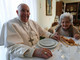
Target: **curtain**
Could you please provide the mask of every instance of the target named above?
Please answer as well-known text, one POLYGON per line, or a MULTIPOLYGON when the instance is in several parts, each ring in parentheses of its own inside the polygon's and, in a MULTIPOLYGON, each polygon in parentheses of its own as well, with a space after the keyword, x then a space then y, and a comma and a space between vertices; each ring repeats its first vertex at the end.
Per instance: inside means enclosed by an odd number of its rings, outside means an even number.
POLYGON ((31 19, 35 21, 37 21, 37 0, 0 0, 0 31, 1 33, 1 29, 3 24, 4 23, 13 18, 17 16, 16 12, 17 6, 21 3, 26 3, 30 8, 30 14, 31 12, 30 19, 31 19))

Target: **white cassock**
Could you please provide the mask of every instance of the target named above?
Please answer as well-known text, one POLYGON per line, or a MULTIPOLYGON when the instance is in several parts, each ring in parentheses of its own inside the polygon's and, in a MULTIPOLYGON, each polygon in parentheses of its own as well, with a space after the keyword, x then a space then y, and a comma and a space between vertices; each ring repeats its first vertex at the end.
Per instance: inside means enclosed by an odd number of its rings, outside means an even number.
POLYGON ((29 21, 26 23, 25 23, 20 20, 18 19, 20 18, 15 18, 11 20, 4 24, 2 29, 0 43, 0 44, 4 45, 3 44, 8 48, 8 53, 7 51, 8 57, 7 59, 10 60, 12 60, 16 57, 32 57, 33 53, 35 49, 31 47, 34 45, 39 41, 40 37, 41 36, 49 38, 48 37, 52 34, 48 32, 44 29, 42 28, 38 25, 38 24, 31 20, 27 20, 29 21), (24 55, 25 52, 27 52, 25 56, 24 55))

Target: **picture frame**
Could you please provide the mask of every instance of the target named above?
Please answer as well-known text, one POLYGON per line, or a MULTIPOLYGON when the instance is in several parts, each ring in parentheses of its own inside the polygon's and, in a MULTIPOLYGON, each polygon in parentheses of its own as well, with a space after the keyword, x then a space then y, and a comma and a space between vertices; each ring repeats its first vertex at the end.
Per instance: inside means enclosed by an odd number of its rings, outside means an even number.
POLYGON ((46 0, 46 16, 52 16, 52 0, 46 0))

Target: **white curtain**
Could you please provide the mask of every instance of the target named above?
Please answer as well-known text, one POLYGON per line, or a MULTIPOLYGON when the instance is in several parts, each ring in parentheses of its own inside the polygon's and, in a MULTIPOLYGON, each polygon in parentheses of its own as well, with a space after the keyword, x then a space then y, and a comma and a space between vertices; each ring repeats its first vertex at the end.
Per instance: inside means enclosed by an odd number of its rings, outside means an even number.
POLYGON ((30 8, 30 14, 31 12, 30 19, 31 19, 35 21, 37 21, 37 0, 0 0, 0 31, 1 33, 1 29, 3 24, 4 23, 9 20, 17 16, 16 12, 17 6, 21 3, 26 3, 30 8))

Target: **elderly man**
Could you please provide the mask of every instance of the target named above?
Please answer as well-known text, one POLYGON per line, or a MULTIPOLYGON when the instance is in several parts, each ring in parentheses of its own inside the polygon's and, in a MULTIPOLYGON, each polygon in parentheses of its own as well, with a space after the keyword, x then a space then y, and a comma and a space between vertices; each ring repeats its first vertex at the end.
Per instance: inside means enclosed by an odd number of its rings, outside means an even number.
POLYGON ((3 44, 8 48, 8 59, 9 60, 9 59, 12 60, 16 57, 37 57, 44 58, 48 58, 52 56, 52 54, 50 50, 46 48, 39 48, 35 49, 31 47, 33 46, 38 42, 40 38, 39 37, 41 36, 49 38, 49 37, 55 39, 55 40, 59 40, 59 35, 55 34, 52 34, 48 32, 39 26, 38 24, 31 20, 29 20, 30 12, 28 5, 24 4, 20 4, 18 7, 18 10, 16 11, 18 16, 18 18, 13 18, 15 19, 10 20, 6 23, 4 24, 2 29, 1 38, 0 40, 3 41, 4 40, 3 44))

